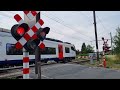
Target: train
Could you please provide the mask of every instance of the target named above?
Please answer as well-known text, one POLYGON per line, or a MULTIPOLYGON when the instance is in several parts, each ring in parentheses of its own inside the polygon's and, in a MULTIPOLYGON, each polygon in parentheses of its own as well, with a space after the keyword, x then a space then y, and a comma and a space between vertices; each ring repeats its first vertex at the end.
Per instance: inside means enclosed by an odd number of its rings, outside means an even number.
MULTIPOLYGON (((63 62, 70 61, 76 57, 76 53, 75 46, 73 44, 66 42, 64 42, 60 40, 50 38, 46 38, 43 42, 45 44, 45 48, 41 53, 41 62, 45 62, 46 63, 51 60, 53 60, 57 62, 63 62)), ((23 63, 23 49, 17 50, 15 47, 15 43, 17 42, 12 36, 10 30, 2 28, 0 28, 0 68, 1 66, 12 65, 19 65, 23 63)), ((35 63, 35 53, 34 51, 30 51, 29 54, 29 59, 30 59, 29 63, 32 64, 30 63, 35 63)))

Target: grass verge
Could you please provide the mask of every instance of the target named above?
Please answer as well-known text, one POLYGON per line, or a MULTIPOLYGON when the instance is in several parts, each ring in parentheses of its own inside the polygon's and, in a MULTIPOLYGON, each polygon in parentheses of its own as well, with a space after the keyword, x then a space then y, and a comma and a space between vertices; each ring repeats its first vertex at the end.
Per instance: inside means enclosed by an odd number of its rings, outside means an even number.
MULTIPOLYGON (((107 55, 105 56, 106 60, 106 68, 110 68, 120 70, 120 61, 117 57, 116 55, 107 55)), ((100 65, 99 64, 103 65, 103 62, 101 58, 100 60, 100 64, 99 61, 95 60, 93 60, 93 64, 89 64, 91 63, 89 62, 82 63, 82 65, 85 65, 93 67, 99 67, 100 65)), ((80 60, 87 60, 85 59, 77 59, 80 60)), ((102 65, 102 67, 103 67, 103 66, 102 65)))

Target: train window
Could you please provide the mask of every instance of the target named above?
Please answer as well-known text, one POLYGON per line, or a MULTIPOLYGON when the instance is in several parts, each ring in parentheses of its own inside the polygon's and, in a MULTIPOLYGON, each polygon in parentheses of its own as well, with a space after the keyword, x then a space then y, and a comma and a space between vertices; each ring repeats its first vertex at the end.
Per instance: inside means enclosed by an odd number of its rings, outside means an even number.
POLYGON ((15 48, 15 44, 13 44, 7 43, 6 46, 6 55, 23 55, 23 50, 22 49, 18 50, 15 48))
POLYGON ((70 49, 67 47, 65 47, 65 53, 70 53, 70 49))
POLYGON ((35 55, 35 51, 31 51, 30 50, 29 55, 35 55))
POLYGON ((44 51, 40 53, 44 55, 45 54, 56 54, 56 48, 50 47, 46 47, 44 51))
MULTIPOLYGON (((56 48, 50 47, 45 47, 45 48, 41 53, 41 55, 50 54, 56 54, 56 48)), ((35 55, 35 53, 36 52, 32 51, 28 53, 31 55, 35 55)))
POLYGON ((75 51, 75 48, 73 47, 71 47, 71 50, 75 51))

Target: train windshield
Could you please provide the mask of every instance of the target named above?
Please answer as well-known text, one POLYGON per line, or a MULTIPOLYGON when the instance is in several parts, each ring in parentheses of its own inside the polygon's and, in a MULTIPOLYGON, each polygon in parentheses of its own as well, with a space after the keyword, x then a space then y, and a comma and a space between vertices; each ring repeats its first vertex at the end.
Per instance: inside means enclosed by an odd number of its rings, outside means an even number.
POLYGON ((72 45, 71 50, 75 51, 75 47, 73 46, 72 45))

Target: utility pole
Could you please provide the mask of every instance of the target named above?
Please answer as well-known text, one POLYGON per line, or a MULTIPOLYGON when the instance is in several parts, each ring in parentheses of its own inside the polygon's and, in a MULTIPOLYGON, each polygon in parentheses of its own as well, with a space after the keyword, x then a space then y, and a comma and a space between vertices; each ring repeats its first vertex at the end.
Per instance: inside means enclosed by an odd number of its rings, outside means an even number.
POLYGON ((112 45, 113 41, 111 32, 110 31, 111 43, 111 50, 113 56, 113 50, 112 45))
MULTIPOLYGON (((35 50, 35 73, 37 78, 40 79, 41 79, 41 51, 38 45, 35 50)), ((40 12, 39 12, 36 17, 36 23, 40 18, 40 12)))
POLYGON ((94 24, 95 32, 96 45, 97 57, 97 61, 99 61, 99 56, 98 43, 97 34, 96 21, 95 11, 93 11, 94 24))

